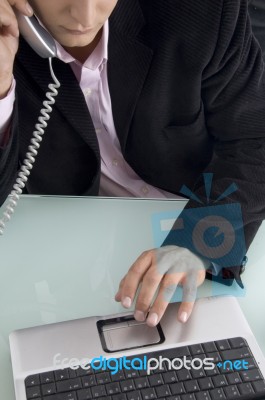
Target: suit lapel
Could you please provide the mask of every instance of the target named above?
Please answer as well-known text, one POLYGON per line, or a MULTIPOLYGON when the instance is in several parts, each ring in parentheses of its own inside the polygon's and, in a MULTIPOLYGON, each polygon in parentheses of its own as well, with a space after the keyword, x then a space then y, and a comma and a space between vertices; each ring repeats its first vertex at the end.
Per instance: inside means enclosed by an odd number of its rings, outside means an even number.
POLYGON ((137 36, 145 23, 144 17, 140 6, 138 0, 119 0, 116 8, 110 18, 109 54, 108 67, 108 81, 112 104, 113 116, 116 130, 122 149, 124 150, 131 122, 137 102, 147 76, 150 66, 153 54, 152 50, 137 40, 137 36))
MULTIPOLYGON (((81 136, 93 150, 99 153, 98 144, 92 120, 87 108, 87 106, 83 94, 69 65, 64 63, 59 60, 54 58, 52 63, 55 74, 61 85, 58 90, 58 94, 55 98, 55 104, 53 107, 58 109, 73 128, 73 130, 77 131, 81 136)), ((45 94, 48 90, 48 84, 53 82, 49 69, 48 60, 40 58, 28 45, 23 39, 21 39, 18 56, 18 59, 25 68, 32 78, 43 91, 43 101, 45 98, 45 94)))

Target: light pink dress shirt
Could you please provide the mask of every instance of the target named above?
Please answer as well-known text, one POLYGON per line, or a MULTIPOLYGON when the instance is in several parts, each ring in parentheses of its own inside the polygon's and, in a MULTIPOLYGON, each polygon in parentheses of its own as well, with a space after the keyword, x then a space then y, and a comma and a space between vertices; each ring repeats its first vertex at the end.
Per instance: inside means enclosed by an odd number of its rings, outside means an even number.
MULTIPOLYGON (((133 170, 124 159, 122 155, 113 120, 111 101, 108 84, 107 73, 109 28, 108 21, 104 24, 101 40, 93 52, 88 58, 83 65, 64 50, 64 48, 56 41, 58 58, 64 62, 69 63, 79 83, 85 98, 96 132, 99 144, 101 157, 101 171, 100 190, 99 195, 104 196, 159 198, 180 198, 180 197, 160 189, 154 187, 144 182, 133 170)), ((15 79, 6 98, 0 100, 0 142, 10 123, 15 95, 15 79)))

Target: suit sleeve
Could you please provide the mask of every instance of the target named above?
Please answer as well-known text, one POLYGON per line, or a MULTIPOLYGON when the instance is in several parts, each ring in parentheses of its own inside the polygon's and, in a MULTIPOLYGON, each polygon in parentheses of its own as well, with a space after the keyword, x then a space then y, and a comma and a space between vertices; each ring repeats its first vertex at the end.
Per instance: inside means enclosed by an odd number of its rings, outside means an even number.
POLYGON ((253 32, 259 43, 262 49, 263 55, 264 60, 265 58, 265 1, 263 0, 251 0, 249 3, 249 10, 252 26, 253 32))
POLYGON ((0 206, 3 204, 11 190, 15 180, 17 172, 18 166, 18 118, 17 103, 15 100, 10 130, 10 134, 8 144, 4 147, 0 148, 0 206))
POLYGON ((203 176, 197 182, 192 189, 193 193, 202 203, 190 199, 182 214, 189 229, 183 231, 181 237, 175 233, 174 227, 162 245, 173 244, 182 245, 223 267, 220 278, 223 283, 231 284, 234 277, 240 282, 239 276, 246 251, 251 243, 265 215, 265 76, 261 50, 252 32, 248 11, 248 0, 224 0, 222 12, 220 16, 219 35, 210 61, 203 71, 201 92, 202 104, 204 111, 206 124, 214 144, 214 151, 212 159, 204 172, 206 177, 212 179, 209 198, 203 176), (221 259, 216 249, 220 249, 220 243, 216 245, 216 228, 211 230, 209 224, 210 220, 218 222, 224 221, 222 228, 223 241, 227 244, 226 250, 230 249, 232 241, 238 242, 235 250, 221 259), (199 241, 202 247, 194 245, 194 226, 200 226, 196 231, 201 237, 199 241), (206 254, 198 250, 203 248, 203 240, 209 240, 206 254), (219 209, 215 208, 218 204, 219 209))

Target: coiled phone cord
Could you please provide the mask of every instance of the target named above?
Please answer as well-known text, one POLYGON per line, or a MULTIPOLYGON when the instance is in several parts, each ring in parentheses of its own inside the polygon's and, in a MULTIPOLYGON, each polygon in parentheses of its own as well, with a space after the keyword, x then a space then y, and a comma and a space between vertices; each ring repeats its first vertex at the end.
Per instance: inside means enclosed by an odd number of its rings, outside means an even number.
POLYGON ((55 103, 55 98, 58 94, 57 90, 60 86, 60 83, 56 77, 53 70, 52 65, 52 58, 49 58, 49 64, 51 75, 54 81, 54 83, 49 84, 48 87, 51 91, 46 93, 46 98, 49 100, 44 100, 43 104, 44 108, 40 112, 41 115, 38 118, 39 123, 35 124, 35 129, 33 133, 33 137, 31 139, 31 143, 28 147, 28 151, 18 173, 18 176, 11 192, 8 198, 8 201, 2 218, 0 221, 0 235, 3 235, 6 224, 11 218, 19 199, 25 185, 27 181, 34 164, 43 135, 47 126, 47 122, 50 118, 49 114, 53 111, 51 106, 55 103))

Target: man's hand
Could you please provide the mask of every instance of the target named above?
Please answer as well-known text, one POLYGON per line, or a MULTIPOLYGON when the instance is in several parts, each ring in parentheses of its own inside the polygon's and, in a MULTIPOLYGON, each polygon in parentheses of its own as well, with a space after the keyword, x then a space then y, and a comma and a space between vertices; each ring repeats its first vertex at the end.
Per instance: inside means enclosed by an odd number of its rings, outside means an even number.
POLYGON ((185 323, 189 317, 192 311, 196 297, 197 287, 202 284, 205 278, 205 270, 209 267, 210 262, 203 260, 199 257, 187 249, 176 246, 167 246, 146 251, 140 255, 140 256, 130 268, 128 272, 120 282, 119 289, 114 299, 122 304, 125 308, 129 308, 134 300, 139 284, 142 283, 137 297, 134 316, 137 321, 145 321, 148 312, 148 317, 146 321, 149 326, 155 326, 161 319, 178 285, 183 286, 183 296, 181 305, 178 312, 178 317, 179 321, 185 323), (157 290, 157 294, 155 300, 153 300, 157 290))
POLYGON ((26 0, 0 0, 0 52, 1 56, 0 67, 0 99, 5 97, 10 87, 12 82, 13 66, 15 55, 17 51, 18 47, 18 40, 19 34, 17 20, 14 13, 15 9, 27 16, 32 16, 32 10, 30 6, 26 0))

